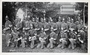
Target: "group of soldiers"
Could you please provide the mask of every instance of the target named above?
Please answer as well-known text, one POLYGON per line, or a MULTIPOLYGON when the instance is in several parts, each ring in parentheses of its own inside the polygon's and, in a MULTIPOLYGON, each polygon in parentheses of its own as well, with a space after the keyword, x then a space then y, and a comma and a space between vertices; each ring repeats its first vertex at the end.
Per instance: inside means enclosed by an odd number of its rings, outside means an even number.
POLYGON ((68 48, 75 49, 75 48, 80 46, 81 47, 85 46, 86 49, 87 41, 87 27, 86 27, 82 24, 84 23, 80 21, 80 19, 81 21, 80 16, 77 21, 74 21, 74 19, 70 17, 67 17, 67 21, 65 23, 65 18, 60 17, 59 15, 58 20, 57 22, 53 22, 54 20, 50 17, 49 16, 48 21, 47 23, 46 18, 42 18, 34 17, 31 18, 30 16, 27 17, 22 20, 20 18, 16 18, 13 22, 9 21, 8 16, 6 16, 5 28, 3 28, 3 33, 5 34, 6 44, 7 47, 19 47, 26 48, 24 47, 37 48, 42 48, 42 49, 46 47, 47 48, 52 48, 56 47, 61 48, 68 48))

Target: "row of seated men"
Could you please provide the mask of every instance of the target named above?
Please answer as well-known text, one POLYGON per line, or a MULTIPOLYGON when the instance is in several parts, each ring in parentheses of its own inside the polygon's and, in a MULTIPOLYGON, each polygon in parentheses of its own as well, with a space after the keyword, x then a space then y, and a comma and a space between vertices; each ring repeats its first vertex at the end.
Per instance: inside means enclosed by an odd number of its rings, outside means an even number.
POLYGON ((6 46, 19 47, 25 47, 36 48, 34 47, 38 48, 42 48, 43 49, 44 47, 51 48, 58 47, 65 48, 67 47, 73 49, 77 47, 81 47, 86 48, 87 42, 87 32, 86 27, 83 26, 82 22, 77 22, 79 21, 73 22, 74 20, 70 18, 69 17, 69 21, 68 19, 66 23, 64 17, 62 21, 61 22, 61 17, 58 18, 58 22, 53 22, 52 18, 51 17, 49 22, 44 21, 46 20, 44 19, 43 18, 41 22, 38 21, 38 17, 36 21, 35 21, 34 17, 32 21, 28 19, 20 20, 22 19, 16 19, 12 25, 12 22, 9 21, 7 16, 6 15, 6 19, 5 28, 3 30, 5 35, 6 41, 6 46))

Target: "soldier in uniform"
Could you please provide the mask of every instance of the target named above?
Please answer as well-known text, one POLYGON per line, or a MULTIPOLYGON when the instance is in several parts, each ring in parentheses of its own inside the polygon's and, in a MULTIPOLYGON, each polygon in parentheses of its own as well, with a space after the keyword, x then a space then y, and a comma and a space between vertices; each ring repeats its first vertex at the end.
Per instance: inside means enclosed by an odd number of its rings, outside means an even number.
POLYGON ((68 27, 66 23, 65 24, 65 19, 63 18, 61 26, 61 28, 66 29, 68 29, 68 27))
POLYGON ((77 32, 83 27, 82 22, 80 22, 80 17, 77 18, 79 19, 75 22, 76 26, 77 32))
POLYGON ((32 17, 32 23, 34 29, 35 27, 35 22, 36 24, 35 20, 36 21, 34 17, 32 17))
POLYGON ((61 18, 60 16, 57 23, 56 21, 57 25, 59 31, 61 28, 61 23, 62 25, 61 18))
POLYGON ((40 25, 39 19, 40 18, 36 17, 36 22, 34 24, 35 29, 37 32, 38 35, 40 31, 40 27, 39 23, 40 25))
POLYGON ((76 30, 76 24, 75 26, 74 21, 75 20, 71 19, 71 23, 70 24, 69 29, 72 28, 75 30, 76 30))
POLYGON ((41 28, 41 33, 39 34, 39 38, 40 44, 38 44, 37 49, 39 47, 43 49, 45 46, 46 41, 47 37, 46 32, 45 34, 44 28, 41 28))
POLYGON ((69 39, 70 43, 69 48, 70 48, 74 49, 76 46, 76 42, 77 38, 76 34, 78 34, 74 32, 74 29, 69 29, 71 30, 69 34, 70 38, 69 39))
POLYGON ((24 22, 24 26, 23 29, 25 30, 29 30, 30 29, 29 26, 29 20, 27 18, 24 22))
POLYGON ((32 23, 33 26, 33 22, 30 18, 29 21, 29 27, 30 27, 32 23))
POLYGON ((10 38, 12 37, 11 32, 12 23, 7 19, 9 19, 7 15, 6 17, 5 28, 4 29, 5 33, 6 37, 5 35, 6 39, 6 45, 9 46, 10 42, 10 38))
POLYGON ((18 45, 18 36, 19 32, 17 30, 15 26, 13 30, 12 29, 12 34, 14 41, 14 47, 17 47, 18 45))
POLYGON ((18 47, 21 47, 22 41, 21 43, 22 37, 22 35, 20 35, 20 32, 17 39, 18 43, 18 47))
POLYGON ((22 35, 21 44, 22 42, 21 46, 23 47, 27 47, 28 46, 28 42, 27 44, 28 40, 27 40, 29 36, 29 31, 30 27, 29 24, 30 26, 29 22, 28 17, 24 19, 23 22, 23 26, 22 35))
POLYGON ((23 28, 21 19, 18 18, 14 20, 15 25, 14 25, 19 32, 22 32, 22 28, 23 28))
POLYGON ((42 21, 39 23, 40 27, 40 29, 44 27, 44 19, 43 18, 39 19, 42 21))
POLYGON ((24 37, 22 37, 21 42, 21 47, 24 47, 22 48, 26 47, 26 43, 25 45, 26 41, 26 38, 24 37))
POLYGON ((50 16, 49 21, 50 28, 54 26, 53 23, 54 25, 53 20, 50 16))
POLYGON ((35 46, 35 42, 36 38, 35 34, 36 32, 33 28, 33 27, 32 23, 29 31, 29 39, 28 37, 29 41, 30 43, 31 41, 30 46, 32 48, 36 47, 35 46))
POLYGON ((83 25, 79 23, 76 27, 78 31, 82 29, 83 25))
POLYGON ((71 22, 70 23, 71 19, 69 16, 67 22, 68 28, 69 30, 70 26, 71 22))
POLYGON ((60 44, 59 47, 64 48, 68 45, 69 42, 68 41, 67 30, 65 30, 62 28, 61 27, 61 31, 60 35, 61 33, 61 38, 58 40, 61 42, 61 46, 60 44))
POLYGON ((50 39, 49 40, 50 42, 47 47, 50 48, 48 47, 53 48, 54 48, 54 45, 57 38, 57 35, 54 31, 52 26, 51 28, 50 39))
POLYGON ((47 24, 45 17, 44 20, 44 29, 46 33, 46 34, 50 34, 47 32, 49 32, 49 28, 48 23, 47 24))
POLYGON ((80 45, 79 43, 80 47, 84 49, 84 45, 85 47, 84 43, 85 45, 86 34, 84 30, 84 29, 83 27, 80 31, 79 29, 78 36, 79 34, 78 39, 80 43, 80 45))
POLYGON ((45 32, 49 35, 50 34, 50 30, 51 26, 53 23, 53 21, 51 17, 49 17, 49 19, 47 23, 46 24, 46 19, 44 19, 44 26, 45 32))

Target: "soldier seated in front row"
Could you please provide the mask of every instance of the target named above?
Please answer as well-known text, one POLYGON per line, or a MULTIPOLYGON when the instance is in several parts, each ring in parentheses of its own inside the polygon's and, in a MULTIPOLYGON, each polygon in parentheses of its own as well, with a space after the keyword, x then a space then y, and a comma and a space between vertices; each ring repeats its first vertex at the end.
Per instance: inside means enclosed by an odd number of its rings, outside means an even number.
POLYGON ((60 35, 61 33, 61 38, 59 40, 61 44, 58 45, 58 47, 64 48, 68 46, 69 42, 67 34, 67 31, 66 33, 67 30, 63 30, 63 28, 61 28, 61 32, 60 35))
POLYGON ((49 48, 54 48, 54 44, 56 43, 55 40, 57 39, 57 35, 54 31, 52 26, 51 28, 50 39, 49 38, 50 43, 46 46, 49 48))
POLYGON ((39 40, 40 42, 37 46, 38 49, 39 47, 43 49, 45 47, 47 36, 43 28, 42 27, 41 32, 39 35, 39 40))
POLYGON ((70 48, 74 49, 76 46, 77 35, 76 37, 77 33, 78 32, 75 32, 73 28, 69 29, 71 30, 69 34, 70 38, 69 39, 70 43, 69 48, 70 48))
POLYGON ((76 43, 83 49, 85 49, 85 44, 86 34, 84 30, 83 31, 83 27, 81 30, 78 30, 78 38, 77 36, 79 43, 76 43))
POLYGON ((29 38, 29 43, 31 48, 34 48, 35 46, 36 34, 35 35, 36 32, 33 28, 33 27, 32 23, 29 31, 29 36, 28 40, 29 38))

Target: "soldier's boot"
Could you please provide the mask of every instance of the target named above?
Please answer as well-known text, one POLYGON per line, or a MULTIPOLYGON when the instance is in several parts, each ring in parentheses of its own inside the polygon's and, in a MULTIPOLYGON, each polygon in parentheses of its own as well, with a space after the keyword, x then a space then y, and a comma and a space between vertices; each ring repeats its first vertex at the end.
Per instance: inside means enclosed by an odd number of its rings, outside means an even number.
POLYGON ((37 48, 40 48, 41 46, 40 42, 37 46, 37 48))
POLYGON ((51 43, 51 48, 50 46, 51 49, 54 48, 53 43, 51 43))
POLYGON ((74 44, 73 42, 72 45, 72 49, 75 49, 74 44))
POLYGON ((63 41, 62 46, 61 48, 64 49, 65 47, 65 43, 63 41))
POLYGON ((7 47, 10 47, 10 43, 11 42, 7 41, 7 47))
POLYGON ((41 42, 41 48, 44 49, 44 44, 45 43, 41 42))
POLYGON ((61 46, 61 44, 60 44, 56 47, 60 48, 61 46))
POLYGON ((47 46, 47 48, 50 48, 50 42, 47 46))
POLYGON ((16 43, 14 44, 17 49, 18 46, 18 42, 14 42, 16 43))
POLYGON ((34 46, 34 40, 32 40, 31 43, 31 47, 33 50, 34 46))
POLYGON ((15 47, 17 48, 17 46, 18 48, 17 43, 15 47))
POLYGON ((71 48, 71 44, 67 47, 70 48, 71 48))
POLYGON ((54 40, 50 41, 50 47, 51 49, 55 47, 53 45, 53 41, 54 40))

